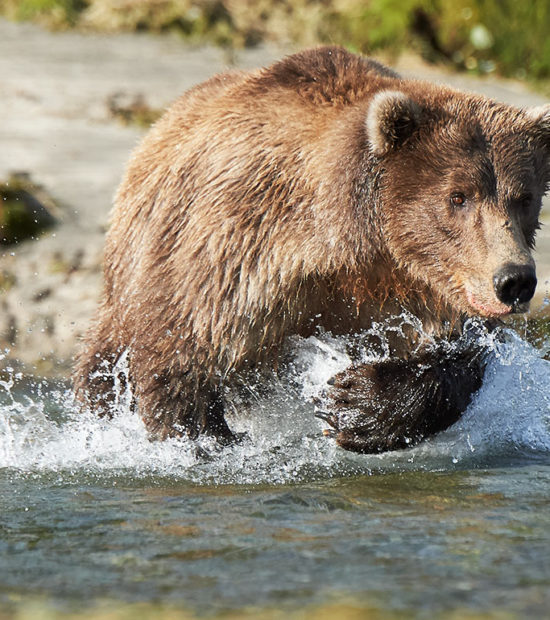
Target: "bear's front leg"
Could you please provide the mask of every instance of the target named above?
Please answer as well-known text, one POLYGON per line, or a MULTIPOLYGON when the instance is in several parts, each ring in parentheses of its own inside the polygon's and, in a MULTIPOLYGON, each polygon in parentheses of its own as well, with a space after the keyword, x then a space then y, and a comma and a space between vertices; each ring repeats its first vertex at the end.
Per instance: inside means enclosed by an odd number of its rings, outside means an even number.
POLYGON ((447 343, 416 353, 408 359, 390 359, 376 363, 354 366, 338 374, 329 381, 330 387, 320 400, 322 409, 316 416, 325 420, 333 428, 325 434, 334 437, 340 446, 349 450, 364 453, 378 453, 413 446, 425 438, 446 429, 458 420, 469 404, 472 396, 481 386, 486 364, 486 357, 481 349, 475 346, 461 347, 456 343, 454 347, 447 343))
POLYGON ((215 438, 218 443, 225 445, 241 439, 231 431, 225 419, 225 409, 221 389, 206 382, 187 376, 173 376, 168 373, 161 373, 141 379, 136 385, 141 386, 137 394, 138 409, 152 438, 161 440, 171 437, 187 436, 193 440, 201 436, 209 436, 215 438))

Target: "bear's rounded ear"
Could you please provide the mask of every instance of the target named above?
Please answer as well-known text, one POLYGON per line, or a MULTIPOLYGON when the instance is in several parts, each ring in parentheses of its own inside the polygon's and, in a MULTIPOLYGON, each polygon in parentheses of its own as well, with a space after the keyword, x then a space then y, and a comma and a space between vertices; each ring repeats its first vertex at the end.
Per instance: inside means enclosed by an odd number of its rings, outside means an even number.
POLYGON ((402 91, 387 91, 378 92, 372 100, 367 111, 366 125, 369 142, 375 155, 383 155, 401 144, 414 133, 420 124, 421 116, 421 107, 402 91))
POLYGON ((535 130, 537 135, 541 137, 550 150, 550 104, 546 104, 540 106, 529 108, 527 109, 527 113, 530 118, 534 120, 535 124, 535 130))

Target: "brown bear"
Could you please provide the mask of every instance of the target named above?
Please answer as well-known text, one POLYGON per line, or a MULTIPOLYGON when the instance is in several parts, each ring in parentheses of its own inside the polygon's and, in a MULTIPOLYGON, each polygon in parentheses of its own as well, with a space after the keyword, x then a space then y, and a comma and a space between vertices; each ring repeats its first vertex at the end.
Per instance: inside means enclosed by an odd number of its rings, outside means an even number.
POLYGON ((549 181, 550 107, 522 110, 442 86, 405 79, 379 63, 332 46, 297 53, 261 70, 218 75, 188 91, 168 109, 134 152, 117 195, 105 249, 104 290, 101 303, 77 361, 74 379, 77 396, 104 415, 110 413, 119 357, 125 355, 134 402, 153 437, 210 434, 223 441, 233 438, 224 418, 225 393, 251 373, 274 367, 288 335, 308 336, 320 327, 335 334, 358 334, 373 323, 407 310, 423 324, 391 344, 390 361, 350 369, 351 382, 337 377, 327 402, 334 408, 325 414, 343 447, 366 452, 400 447, 447 426, 459 416, 480 384, 484 364, 474 347, 446 357, 444 347, 418 348, 426 334, 444 341, 471 315, 493 319, 525 310, 537 284, 532 253, 542 197, 549 181), (339 406, 384 401, 352 423, 339 425, 339 406), (411 385, 432 385, 408 403, 416 412, 407 418, 407 408, 397 404, 411 385), (451 403, 441 415, 437 410, 444 402, 451 403))

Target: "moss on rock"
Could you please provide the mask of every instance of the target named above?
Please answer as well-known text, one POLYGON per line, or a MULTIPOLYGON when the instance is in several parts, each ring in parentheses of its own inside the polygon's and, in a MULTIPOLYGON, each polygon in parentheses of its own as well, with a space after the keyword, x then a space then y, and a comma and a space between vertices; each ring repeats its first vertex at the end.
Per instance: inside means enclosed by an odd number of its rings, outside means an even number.
POLYGON ((54 226, 56 222, 55 212, 56 206, 52 198, 39 186, 34 184, 27 173, 17 173, 11 175, 8 180, 0 185, 0 245, 11 245, 29 239, 36 238, 45 230, 54 226))

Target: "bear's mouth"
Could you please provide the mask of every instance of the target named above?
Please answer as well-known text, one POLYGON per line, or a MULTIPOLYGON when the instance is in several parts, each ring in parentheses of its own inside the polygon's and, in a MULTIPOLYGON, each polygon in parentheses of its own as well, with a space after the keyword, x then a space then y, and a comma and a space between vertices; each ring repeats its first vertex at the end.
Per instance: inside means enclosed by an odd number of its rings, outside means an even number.
POLYGON ((496 299, 492 300, 488 300, 475 296, 470 290, 466 288, 466 296, 469 306, 475 310, 476 314, 480 314, 481 316, 493 318, 504 316, 516 312, 524 312, 525 309, 505 304, 496 299))

